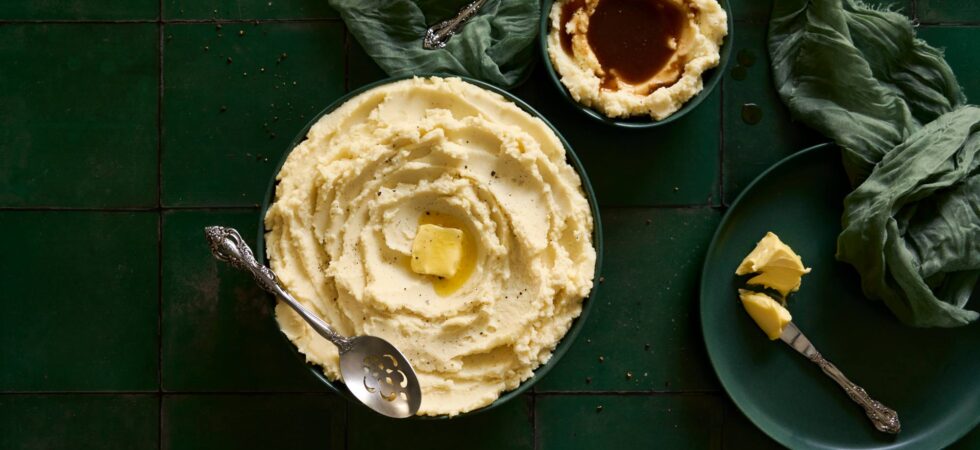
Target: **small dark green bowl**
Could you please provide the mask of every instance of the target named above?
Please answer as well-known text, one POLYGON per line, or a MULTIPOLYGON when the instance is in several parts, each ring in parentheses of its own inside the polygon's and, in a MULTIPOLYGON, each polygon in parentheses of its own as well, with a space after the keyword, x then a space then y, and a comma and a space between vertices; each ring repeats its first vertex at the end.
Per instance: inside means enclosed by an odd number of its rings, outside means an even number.
POLYGON ((548 52, 548 41, 547 37, 550 29, 550 13, 554 0, 544 0, 539 27, 539 46, 542 61, 546 68, 550 78, 565 99, 577 110, 597 121, 607 125, 623 128, 641 129, 662 126, 679 119, 694 109, 709 96, 721 79, 727 67, 732 52, 734 35, 734 21, 731 6, 728 0, 718 0, 727 15, 728 33, 724 40, 720 49, 720 60, 718 66, 702 73, 703 87, 702 91, 690 99, 679 109, 669 116, 661 120, 654 120, 648 117, 637 117, 618 119, 608 117, 598 111, 583 105, 574 100, 561 81, 550 59, 548 52))
MULTIPOLYGON (((578 173, 593 216, 593 243, 597 253, 595 269, 593 280, 598 280, 601 269, 603 250, 602 230, 598 204, 590 181, 579 159, 565 138, 548 120, 526 103, 514 95, 493 85, 474 79, 452 75, 436 74, 419 75, 419 77, 440 76, 459 78, 466 82, 499 94, 533 116, 545 122, 558 137, 566 150, 566 160, 578 173)), ((261 206, 258 228, 259 232, 255 248, 257 259, 268 264, 268 260, 264 247, 264 237, 265 233, 264 218, 274 199, 277 184, 276 177, 287 157, 295 147, 305 140, 310 128, 325 115, 330 113, 355 96, 379 86, 413 77, 413 76, 390 78, 366 85, 349 93, 336 101, 316 115, 295 137, 278 163, 268 187, 261 206)), ((593 304, 598 287, 598 283, 594 281, 592 290, 584 302, 580 316, 574 320, 571 327, 555 348, 549 361, 535 370, 533 376, 522 383, 515 389, 504 393, 490 405, 455 416, 460 417, 469 416, 493 409, 522 394, 554 367, 571 346, 580 332, 593 304)), ((324 375, 320 366, 306 362, 305 357, 284 334, 280 334, 284 344, 288 346, 296 357, 298 362, 307 365, 311 372, 332 391, 341 395, 354 404, 366 409, 349 391, 343 383, 331 381, 324 375)), ((438 419, 448 419, 450 416, 413 416, 412 418, 425 420, 438 419)), ((278 327, 273 317, 273 325, 278 327)))

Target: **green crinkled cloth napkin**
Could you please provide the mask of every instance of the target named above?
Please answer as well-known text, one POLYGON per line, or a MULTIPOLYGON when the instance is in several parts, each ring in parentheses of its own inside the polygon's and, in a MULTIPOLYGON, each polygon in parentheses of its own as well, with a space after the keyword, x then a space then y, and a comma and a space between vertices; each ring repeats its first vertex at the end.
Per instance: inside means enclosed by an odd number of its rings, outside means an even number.
POLYGON ((490 0, 483 7, 443 49, 427 50, 422 48, 422 36, 430 25, 452 17, 471 0, 328 0, 329 4, 338 11, 351 32, 364 49, 390 77, 429 73, 445 73, 473 77, 505 88, 514 86, 523 80, 530 67, 540 14, 539 0, 490 0))
POLYGON ((980 276, 980 108, 968 104, 941 52, 915 37, 914 29, 906 17, 898 13, 871 8, 856 0, 775 0, 768 40, 775 85, 794 117, 833 139, 843 150, 843 162, 855 190, 844 199, 843 230, 838 239, 837 258, 857 268, 865 295, 883 301, 902 322, 918 327, 955 327, 977 320, 978 313, 965 308, 980 276))

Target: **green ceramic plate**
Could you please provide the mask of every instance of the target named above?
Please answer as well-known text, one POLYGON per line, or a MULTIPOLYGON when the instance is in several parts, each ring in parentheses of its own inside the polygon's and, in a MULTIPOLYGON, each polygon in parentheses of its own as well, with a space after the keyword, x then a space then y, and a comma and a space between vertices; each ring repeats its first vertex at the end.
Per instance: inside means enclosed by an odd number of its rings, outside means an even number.
POLYGON ((720 61, 718 67, 705 71, 702 76, 703 84, 703 89, 673 114, 661 120, 657 121, 647 117, 640 117, 612 119, 599 112, 575 101, 561 82, 548 53, 547 35, 550 31, 550 14, 554 0, 543 0, 541 18, 539 24, 539 51, 541 55, 541 59, 553 83, 572 107, 593 119, 607 125, 624 128, 650 128, 665 125, 679 119, 695 108, 705 99, 709 96, 722 77, 728 64, 732 52, 734 37, 734 21, 730 0, 718 0, 727 14, 728 34, 725 38, 720 49, 720 61))
MULTIPOLYGON (((497 87, 478 80, 452 75, 440 75, 435 76, 454 76, 468 82, 501 95, 533 116, 542 120, 554 131, 566 149, 566 159, 580 176, 585 194, 589 203, 594 222, 593 242, 597 255, 594 279, 598 279, 601 270, 603 247, 601 223, 597 201, 589 179, 580 161, 570 145, 552 124, 533 108, 514 95, 497 87)), ((584 302, 581 314, 573 323, 570 329, 558 344, 548 362, 535 370, 534 375, 513 390, 505 392, 490 405, 455 417, 467 416, 492 409, 522 394, 546 374, 569 349, 580 332, 592 306, 599 284, 594 283, 591 293, 584 302)), ((273 173, 277 174, 291 151, 305 139, 310 128, 323 116, 333 111, 350 99, 366 91, 379 86, 412 77, 411 76, 386 79, 364 86, 349 93, 336 101, 318 114, 301 130, 287 148, 273 173)), ((341 382, 334 382, 327 379, 319 366, 306 363, 305 358, 286 337, 282 335, 283 343, 293 351, 299 364, 306 364, 313 374, 331 390, 342 395, 355 404, 361 405, 341 382)), ((265 229, 263 220, 270 205, 274 200, 275 188, 277 183, 274 175, 268 187, 260 212, 258 239, 255 246, 258 260, 268 263, 264 248, 265 229)), ((415 416, 419 419, 446 418, 448 416, 415 416)))
MULTIPOLYGON (((756 179, 729 209, 713 239, 706 258, 701 285, 701 322, 709 357, 724 388, 749 419, 778 442, 794 449, 939 449, 953 442, 980 423, 980 324, 954 329, 915 329, 900 324, 882 303, 869 301, 862 295, 856 271, 834 258, 843 200, 849 189, 837 147, 825 144, 807 149, 780 162, 756 179), (767 231, 773 231, 798 252, 813 271, 803 279, 802 289, 788 303, 795 322, 821 352, 873 397, 898 411, 903 429, 896 438, 875 431, 859 407, 852 403, 840 388, 813 364, 780 341, 769 341, 745 313, 736 296, 739 283, 734 274, 737 265, 767 231)), ((976 308, 980 302, 975 294, 970 306, 976 308)))

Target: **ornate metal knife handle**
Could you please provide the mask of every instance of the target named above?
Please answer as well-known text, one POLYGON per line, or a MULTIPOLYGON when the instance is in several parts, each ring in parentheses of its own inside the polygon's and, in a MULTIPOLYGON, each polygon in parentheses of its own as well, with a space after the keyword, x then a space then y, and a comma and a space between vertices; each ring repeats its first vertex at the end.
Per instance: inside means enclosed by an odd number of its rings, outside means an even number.
POLYGON ((205 235, 212 253, 216 259, 227 263, 238 269, 251 273, 256 282, 265 290, 280 298, 291 307, 321 335, 336 344, 342 354, 351 348, 351 340, 337 333, 325 322, 321 318, 298 302, 281 286, 272 270, 261 264, 256 260, 252 251, 235 229, 221 226, 210 226, 205 228, 205 235))
POLYGON ((865 390, 851 381, 833 364, 827 360, 818 352, 815 351, 811 354, 807 355, 810 360, 818 365, 822 370, 826 374, 838 383, 853 401, 862 406, 875 428, 883 433, 897 434, 901 428, 898 416, 896 412, 869 396, 865 390))
POLYGON ((442 21, 428 28, 423 39, 423 48, 430 50, 444 48, 451 37, 459 31, 466 22, 474 16, 483 7, 487 0, 476 0, 460 9, 456 16, 450 19, 442 21))

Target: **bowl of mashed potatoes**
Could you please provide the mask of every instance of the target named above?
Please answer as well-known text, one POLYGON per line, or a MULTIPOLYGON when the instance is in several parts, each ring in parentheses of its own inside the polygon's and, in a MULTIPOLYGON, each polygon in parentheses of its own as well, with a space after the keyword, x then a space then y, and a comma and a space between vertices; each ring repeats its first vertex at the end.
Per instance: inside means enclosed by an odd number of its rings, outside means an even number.
MULTIPOLYGON (((406 356, 419 376, 423 397, 418 416, 451 417, 488 409, 519 395, 545 374, 573 343, 590 308, 601 264, 601 229, 596 199, 580 162, 562 136, 533 109, 509 93, 479 81, 433 76, 387 80, 363 87, 328 107, 303 130, 285 155, 263 207, 258 257, 267 260, 281 281, 296 298, 345 335, 375 335, 390 341, 406 356)), ((275 308, 277 325, 322 381, 338 393, 350 395, 340 380, 338 351, 282 303, 275 308)))
POLYGON ((732 21, 731 11, 727 0, 545 0, 540 24, 541 50, 546 68, 555 85, 576 108, 596 120, 611 125, 630 128, 643 128, 663 125, 681 117, 703 101, 719 82, 731 53, 732 21))

